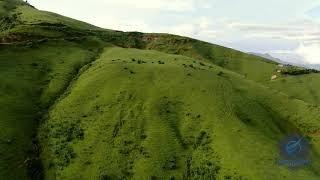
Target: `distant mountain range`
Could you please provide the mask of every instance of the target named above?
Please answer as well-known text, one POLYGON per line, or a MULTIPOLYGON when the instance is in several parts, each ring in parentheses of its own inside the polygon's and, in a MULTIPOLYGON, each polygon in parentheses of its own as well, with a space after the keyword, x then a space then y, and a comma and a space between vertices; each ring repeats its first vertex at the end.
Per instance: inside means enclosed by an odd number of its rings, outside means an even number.
POLYGON ((290 65, 302 67, 310 69, 315 69, 320 70, 320 64, 305 64, 295 63, 284 61, 278 58, 276 58, 271 55, 267 53, 259 53, 249 52, 249 54, 255 55, 261 57, 271 60, 278 63, 284 64, 288 64, 290 65))

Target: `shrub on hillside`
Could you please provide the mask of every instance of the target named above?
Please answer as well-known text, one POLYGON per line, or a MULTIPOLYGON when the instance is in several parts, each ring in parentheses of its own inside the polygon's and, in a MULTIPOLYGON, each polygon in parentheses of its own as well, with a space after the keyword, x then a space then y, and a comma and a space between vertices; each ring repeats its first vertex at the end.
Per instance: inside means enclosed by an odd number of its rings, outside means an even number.
POLYGON ((218 74, 216 75, 221 76, 224 74, 221 70, 219 73, 218 71, 218 74))
POLYGON ((15 26, 21 22, 18 19, 18 15, 16 14, 12 14, 14 15, 3 16, 5 17, 0 17, 0 31, 4 31, 15 27, 15 26))
POLYGON ((142 60, 138 60, 137 63, 140 64, 146 63, 146 62, 142 60))
POLYGON ((282 70, 281 73, 287 75, 296 75, 307 74, 314 73, 318 73, 320 72, 314 69, 308 69, 300 67, 290 66, 288 66, 282 70))
POLYGON ((201 66, 205 66, 205 64, 201 62, 199 63, 201 66))

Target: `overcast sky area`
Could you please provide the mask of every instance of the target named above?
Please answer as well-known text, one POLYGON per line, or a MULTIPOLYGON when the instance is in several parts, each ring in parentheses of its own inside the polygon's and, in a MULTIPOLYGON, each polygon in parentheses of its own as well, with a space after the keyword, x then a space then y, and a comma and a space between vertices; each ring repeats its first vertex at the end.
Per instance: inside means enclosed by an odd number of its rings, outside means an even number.
POLYGON ((290 62, 320 64, 320 0, 80 0, 76 1, 72 0, 29 0, 29 2, 37 8, 43 10, 51 11, 96 25, 104 28, 125 31, 158 32, 175 34, 187 36, 247 52, 269 53, 274 56, 290 62))

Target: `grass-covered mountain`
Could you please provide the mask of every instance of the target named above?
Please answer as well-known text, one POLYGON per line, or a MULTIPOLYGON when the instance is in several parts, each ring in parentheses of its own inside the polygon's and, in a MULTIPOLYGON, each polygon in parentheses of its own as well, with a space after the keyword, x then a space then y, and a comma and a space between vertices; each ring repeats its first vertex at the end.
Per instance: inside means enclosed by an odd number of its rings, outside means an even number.
POLYGON ((0 5, 0 126, 0 179, 235 179, 239 180, 276 179, 320 179, 320 145, 319 138, 309 135, 320 130, 320 93, 318 89, 320 82, 320 74, 314 73, 293 76, 281 74, 284 69, 273 62, 263 58, 189 38, 166 34, 148 34, 107 30, 49 12, 40 11, 20 0, 1 0, 0 5), (279 154, 278 143, 284 136, 294 132, 299 133, 308 137, 311 144, 311 164, 295 172, 276 164, 279 154), (271 80, 272 75, 277 75, 277 79, 271 80))

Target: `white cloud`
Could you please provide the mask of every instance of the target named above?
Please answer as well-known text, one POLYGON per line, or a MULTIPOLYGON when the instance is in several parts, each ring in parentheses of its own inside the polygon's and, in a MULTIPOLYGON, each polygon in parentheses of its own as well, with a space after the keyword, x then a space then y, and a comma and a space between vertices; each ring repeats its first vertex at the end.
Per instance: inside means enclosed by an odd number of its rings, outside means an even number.
POLYGON ((194 8, 194 1, 192 0, 141 0, 129 1, 123 0, 123 3, 127 5, 131 5, 134 7, 146 9, 163 9, 180 12, 193 10, 194 8))
POLYGON ((209 19, 206 17, 201 17, 190 23, 179 24, 170 29, 166 29, 170 32, 173 32, 174 34, 178 34, 178 35, 194 37, 195 38, 204 39, 208 40, 210 37, 211 39, 217 37, 217 36, 222 33, 217 31, 213 29, 209 19))
POLYGON ((193 24, 179 24, 172 28, 172 32, 175 34, 185 36, 194 36, 196 33, 196 26, 193 24))
POLYGON ((292 50, 274 50, 269 52, 273 55, 289 62, 301 64, 320 64, 320 44, 305 44, 301 43, 298 47, 292 50))
POLYGON ((135 1, 129 0, 118 0, 113 2, 109 4, 113 6, 124 7, 128 7, 137 9, 141 9, 164 10, 179 12, 181 12, 194 11, 200 9, 207 9, 212 7, 212 2, 209 0, 133 0, 135 1))
POLYGON ((265 24, 247 23, 237 22, 235 21, 227 22, 227 27, 238 30, 245 33, 245 38, 268 38, 275 39, 292 40, 299 41, 305 43, 315 43, 320 42, 320 26, 318 23, 307 20, 300 20, 302 21, 297 21, 285 24, 265 24))
POLYGON ((104 10, 106 11, 116 9, 121 10, 125 9, 126 10, 134 9, 155 10, 167 10, 181 12, 187 11, 194 10, 194 8, 203 7, 199 3, 203 1, 208 1, 206 0, 99 0, 83 1, 79 1, 75 4, 73 0, 54 0, 56 1, 48 0, 29 0, 30 3, 38 7, 46 9, 50 8, 51 9, 55 9, 59 10, 59 7, 63 9, 73 10, 79 12, 77 9, 80 8, 84 10, 84 8, 88 8, 87 11, 91 12, 90 9, 99 10, 104 10), (73 8, 76 4, 77 8, 73 8))
POLYGON ((303 58, 306 63, 313 64, 320 64, 320 44, 311 44, 309 45, 301 44, 298 48, 294 50, 294 54, 295 53, 303 58))
POLYGON ((293 53, 292 50, 273 50, 271 51, 270 52, 270 53, 281 54, 292 54, 293 53))
POLYGON ((106 4, 109 4, 113 6, 122 7, 130 7, 136 9, 141 9, 166 10, 180 12, 190 11, 194 10, 198 8, 208 8, 210 4, 206 3, 209 0, 133 0, 135 1, 129 0, 116 0, 106 4))
MULTIPOLYGON (((294 62, 314 64, 320 63, 320 24, 315 21, 302 19, 291 22, 279 24, 248 23, 239 21, 233 21, 231 20, 225 21, 227 28, 239 31, 243 35, 241 36, 249 40, 254 40, 263 41, 274 40, 274 42, 278 41, 282 43, 287 42, 291 42, 291 44, 297 44, 294 46, 289 48, 284 46, 283 49, 274 49, 265 52, 268 53, 272 53, 277 57, 290 62, 294 62)), ((273 48, 279 48, 278 46, 273 48)))
POLYGON ((320 5, 318 6, 317 6, 313 8, 306 12, 306 15, 313 17, 320 17, 320 5))

